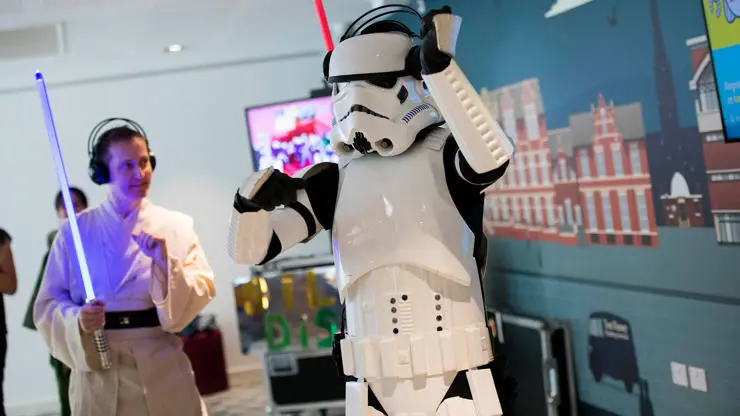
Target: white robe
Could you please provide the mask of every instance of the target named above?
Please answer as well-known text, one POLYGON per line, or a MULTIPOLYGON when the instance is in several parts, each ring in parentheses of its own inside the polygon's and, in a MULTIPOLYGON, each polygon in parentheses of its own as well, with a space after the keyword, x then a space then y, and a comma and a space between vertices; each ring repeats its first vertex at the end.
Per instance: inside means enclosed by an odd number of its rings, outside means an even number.
POLYGON ((174 333, 184 328, 215 296, 213 274, 193 228, 192 217, 157 206, 145 199, 139 209, 123 219, 116 213, 110 200, 79 214, 78 221, 96 298, 105 302, 105 311, 145 310, 156 306, 161 327, 118 330, 107 330, 112 367, 106 371, 102 369, 91 335, 81 333, 77 318, 86 297, 69 224, 65 222, 53 243, 34 310, 34 322, 54 356, 72 369, 70 384, 70 403, 73 416, 201 416, 207 413, 196 387, 191 364, 182 349, 182 343, 174 333), (142 231, 166 239, 168 254, 167 276, 138 247, 130 235, 142 231))

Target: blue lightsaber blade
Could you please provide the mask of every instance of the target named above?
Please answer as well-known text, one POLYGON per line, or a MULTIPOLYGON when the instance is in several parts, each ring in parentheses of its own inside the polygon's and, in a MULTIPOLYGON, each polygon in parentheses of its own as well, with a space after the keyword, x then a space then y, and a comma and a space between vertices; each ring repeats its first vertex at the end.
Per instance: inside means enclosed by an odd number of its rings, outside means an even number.
MULTIPOLYGON (((44 114, 47 133, 55 164, 57 177, 67 214, 77 256, 86 297, 86 302, 91 303, 95 301, 95 297, 87 261, 78 226, 76 212, 70 195, 68 178, 62 157, 58 138, 48 97, 45 81, 41 72, 37 71, 35 75, 38 93, 41 101, 42 110, 44 114)), ((94 335, 96 346, 104 369, 110 368, 107 340, 103 330, 97 330, 94 335)))
POLYGON ((44 112, 46 129, 54 160, 56 169, 57 178, 63 198, 65 208, 67 213, 76 253, 79 261, 80 270, 86 296, 86 300, 90 302, 94 300, 95 296, 88 267, 87 261, 80 234, 74 207, 70 194, 67 174, 61 154, 61 151, 51 110, 44 78, 41 72, 37 71, 36 76, 37 89, 41 100, 42 110, 44 112))

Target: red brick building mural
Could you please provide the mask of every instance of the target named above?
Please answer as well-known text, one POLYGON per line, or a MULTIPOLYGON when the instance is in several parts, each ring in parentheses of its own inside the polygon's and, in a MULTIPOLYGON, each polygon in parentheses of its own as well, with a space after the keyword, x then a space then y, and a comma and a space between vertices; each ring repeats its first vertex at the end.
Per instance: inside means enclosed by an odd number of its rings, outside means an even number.
POLYGON ((657 233, 645 142, 645 134, 641 103, 615 107, 613 102, 607 104, 603 96, 599 96, 597 104, 592 104, 590 113, 573 116, 570 121, 571 133, 576 139, 587 143, 574 145, 575 164, 584 215, 583 228, 589 242, 614 245, 657 246, 657 233))
POLYGON ((520 239, 557 242, 568 245, 589 244, 640 246, 657 247, 658 240, 645 143, 645 132, 640 104, 617 106, 600 96, 589 112, 571 116, 568 128, 547 131, 538 82, 532 79, 491 91, 482 91, 482 96, 506 132, 517 139, 516 156, 505 177, 498 183, 487 190, 485 221, 486 232, 490 235, 520 239))
POLYGON ((552 176, 548 135, 538 80, 530 79, 491 91, 482 90, 481 95, 495 117, 507 134, 516 139, 517 145, 515 157, 505 177, 490 190, 487 199, 487 208, 484 222, 487 232, 491 235, 540 241, 560 241, 557 229, 558 223, 555 212, 555 186, 552 176))
POLYGON ((693 76, 689 83, 690 90, 695 92, 695 105, 709 183, 709 193, 711 212, 716 232, 717 241, 722 244, 740 244, 740 147, 736 145, 727 145, 724 141, 720 112, 715 80, 706 36, 701 36, 687 40, 686 43, 691 53, 693 76))

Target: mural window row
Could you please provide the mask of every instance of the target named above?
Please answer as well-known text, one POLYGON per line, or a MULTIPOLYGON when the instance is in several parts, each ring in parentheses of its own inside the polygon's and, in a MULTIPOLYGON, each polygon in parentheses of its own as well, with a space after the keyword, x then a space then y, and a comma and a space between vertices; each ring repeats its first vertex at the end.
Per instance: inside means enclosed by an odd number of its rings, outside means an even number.
POLYGON ((740 212, 735 213, 718 214, 715 219, 716 223, 717 239, 719 243, 726 244, 740 244, 740 212))
MULTIPOLYGON (((610 173, 607 163, 607 155, 605 154, 602 146, 594 146, 595 161, 597 177, 620 176, 625 175, 625 170, 624 157, 621 144, 617 143, 611 145, 611 153, 609 163, 611 163, 610 173)), ((640 155, 639 144, 635 143, 629 143, 629 161, 627 165, 627 171, 633 175, 639 175, 643 174, 641 159, 640 155)), ((591 158, 588 149, 582 149, 579 154, 580 170, 580 178, 591 178, 591 158)))
MULTIPOLYGON (((635 191, 595 191, 584 194, 588 221, 585 227, 592 232, 602 231, 641 232, 650 233, 649 213, 644 189, 635 191), (599 198, 598 207, 595 198, 599 198), (635 228, 633 224, 637 224, 639 228, 635 228), (619 226, 614 226, 617 220, 619 226), (632 220, 637 217, 637 221, 632 220)), ((529 197, 505 196, 489 199, 490 214, 489 219, 495 222, 500 222, 523 225, 536 225, 550 227, 565 225, 575 227, 583 225, 580 216, 580 207, 573 205, 571 199, 565 199, 565 206, 558 206, 558 219, 555 218, 555 208, 552 197, 529 197), (579 221, 574 221, 577 216, 579 221)))

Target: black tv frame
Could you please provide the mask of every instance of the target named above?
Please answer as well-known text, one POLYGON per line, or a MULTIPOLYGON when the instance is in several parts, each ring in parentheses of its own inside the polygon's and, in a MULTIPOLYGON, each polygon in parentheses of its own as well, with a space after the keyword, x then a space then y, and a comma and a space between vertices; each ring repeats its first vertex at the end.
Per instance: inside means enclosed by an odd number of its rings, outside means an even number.
MULTIPOLYGON (((709 31, 708 23, 707 22, 708 18, 705 6, 705 2, 709 0, 699 0, 702 13, 702 21, 704 26, 706 39, 707 39, 708 52, 712 68, 715 84, 715 92, 719 105, 719 116, 722 127, 722 131, 725 143, 740 143, 740 136, 732 138, 728 137, 726 124, 723 115, 725 105, 720 94, 720 87, 717 75, 717 70, 714 64, 714 54, 712 46, 712 40, 709 31)), ((717 6, 724 8, 723 2, 717 6)), ((740 25, 740 21, 736 24, 740 25)))

